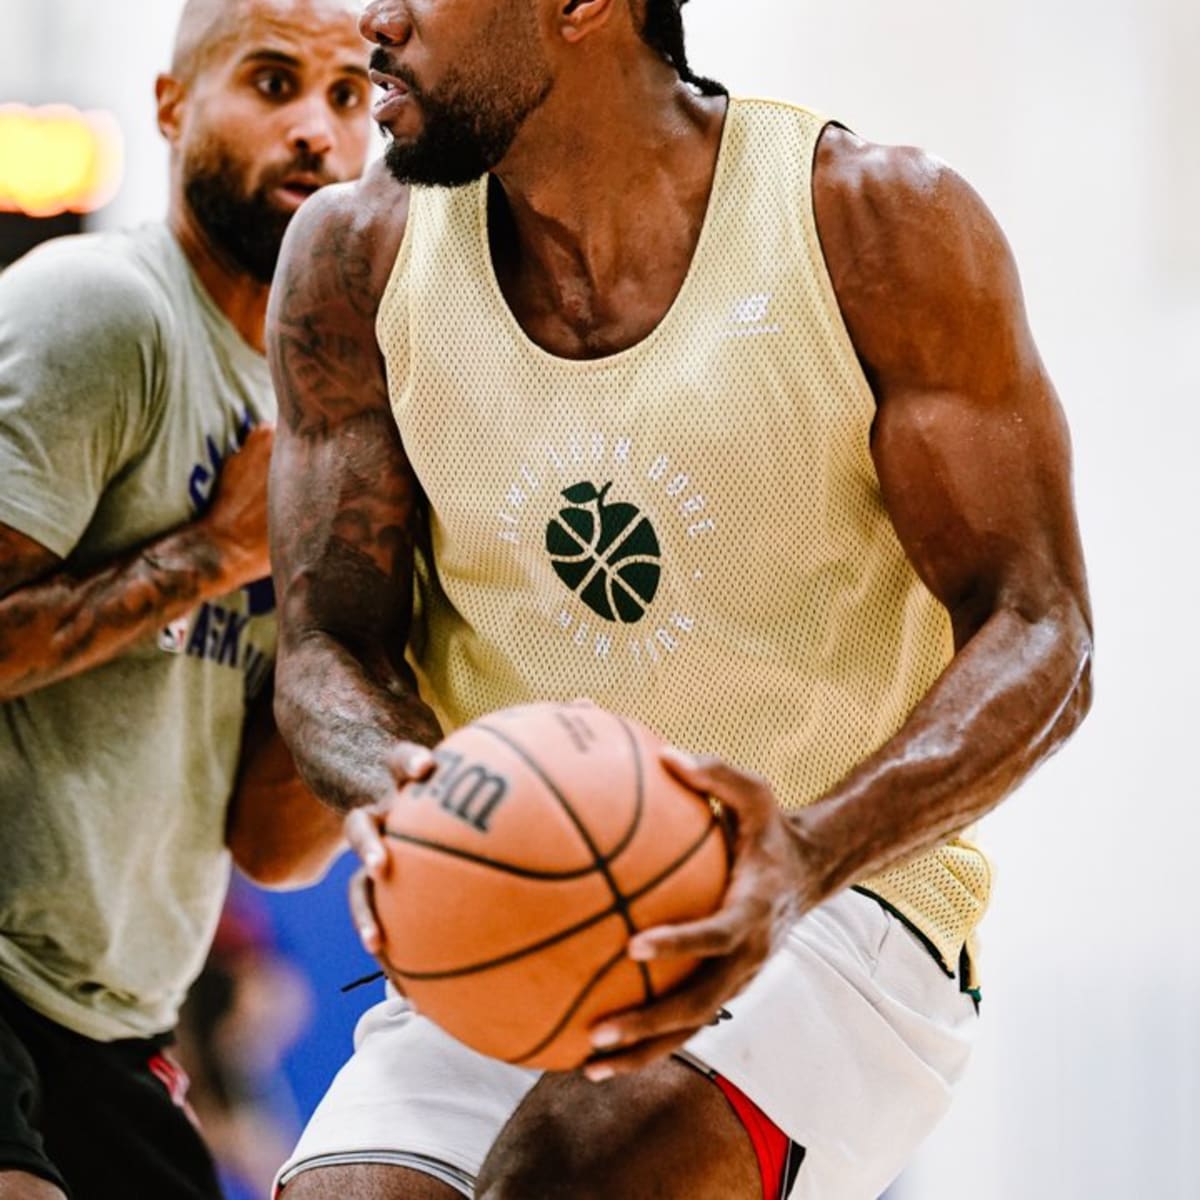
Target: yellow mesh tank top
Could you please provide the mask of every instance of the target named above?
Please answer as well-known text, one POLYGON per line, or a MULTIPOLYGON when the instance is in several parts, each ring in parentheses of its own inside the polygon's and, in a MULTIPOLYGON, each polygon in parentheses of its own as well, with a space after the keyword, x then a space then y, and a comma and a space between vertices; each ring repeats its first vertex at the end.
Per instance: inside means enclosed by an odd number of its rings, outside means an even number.
MULTIPOLYGON (((415 189, 406 234, 377 318, 395 419, 430 506, 430 548, 418 572, 418 611, 411 651, 425 697, 449 730, 500 707, 533 700, 585 697, 641 720, 684 749, 720 755, 769 779, 787 810, 815 801, 894 734, 952 657, 949 620, 909 565, 882 505, 868 442, 875 405, 839 312, 819 244, 812 208, 813 157, 824 120, 780 103, 734 100, 729 108, 707 215, 689 273, 672 308, 653 332, 634 347, 597 361, 570 361, 548 354, 526 337, 503 298, 490 262, 485 181, 457 191, 415 189)), ((863 884, 918 929, 952 970, 987 903, 990 872, 984 855, 962 840, 863 884)))

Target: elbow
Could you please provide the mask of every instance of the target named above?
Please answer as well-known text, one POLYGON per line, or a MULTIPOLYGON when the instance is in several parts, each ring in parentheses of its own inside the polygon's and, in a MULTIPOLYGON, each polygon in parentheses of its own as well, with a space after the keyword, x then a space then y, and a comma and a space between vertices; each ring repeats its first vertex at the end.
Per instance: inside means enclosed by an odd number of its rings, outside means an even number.
POLYGON ((230 850, 235 864, 242 875, 264 890, 282 892, 302 890, 317 885, 323 881, 343 847, 340 837, 337 843, 319 848, 308 848, 302 853, 288 853, 284 848, 260 845, 252 846, 231 845, 230 850))
POLYGON ((1081 668, 1076 688, 1076 704, 1078 711, 1078 719, 1077 723, 1081 724, 1091 711, 1094 695, 1093 674, 1094 648, 1090 631, 1086 637, 1082 652, 1081 668))
POLYGON ((1093 647, 1090 634, 1086 637, 1086 643, 1081 649, 1078 672, 1069 707, 1069 723, 1068 736, 1074 733, 1083 723, 1091 712, 1094 695, 1093 672, 1093 647))
POLYGON ((242 874, 258 887, 266 891, 281 892, 300 891, 317 885, 325 879, 334 857, 331 853, 327 861, 320 863, 292 863, 242 859, 235 857, 235 862, 242 874))
POLYGON ((302 744, 302 740, 297 737, 296 720, 296 707, 289 694, 290 673, 285 672, 283 660, 278 660, 276 666, 276 672, 274 682, 274 691, 271 704, 271 715, 277 730, 289 746, 293 744, 302 744))
POLYGON ((1077 604, 1067 606, 1066 614, 1060 618, 1060 635, 1065 650, 1064 659, 1068 665, 1069 675, 1065 699, 1060 711, 1055 730, 1055 742, 1060 746, 1075 734, 1092 710, 1094 690, 1093 678, 1094 640, 1090 620, 1077 604))

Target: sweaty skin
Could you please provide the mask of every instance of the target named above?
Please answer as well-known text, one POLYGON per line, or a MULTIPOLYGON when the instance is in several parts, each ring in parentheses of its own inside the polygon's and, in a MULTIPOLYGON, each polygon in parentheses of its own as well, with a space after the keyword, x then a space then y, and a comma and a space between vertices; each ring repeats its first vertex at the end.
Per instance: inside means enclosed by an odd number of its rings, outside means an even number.
MULTIPOLYGON (((574 1194, 633 1194, 652 1177, 614 1155, 587 1156, 569 1133, 580 1122, 596 1146, 653 1122, 655 1112, 634 1112, 639 1087, 663 1088, 660 1115, 687 1112, 712 1139, 680 1133, 688 1155, 715 1169, 720 1155, 745 1150, 703 1106, 709 1086, 666 1058, 751 979, 792 921, 848 886, 941 844, 992 809, 1070 736, 1090 707, 1091 615, 1071 494, 1069 439, 1061 410, 1028 328, 1016 269, 1006 242, 980 198, 951 170, 917 150, 875 146, 832 126, 820 144, 814 182, 817 224, 838 300, 878 406, 871 448, 888 512, 910 561, 953 620, 956 658, 897 734, 820 802, 785 818, 765 781, 718 762, 668 754, 665 761, 690 786, 717 796, 736 819, 735 863, 726 902, 716 916, 690 926, 645 932, 630 943, 634 958, 690 954, 708 961, 683 989, 659 1002, 602 1023, 593 1040, 607 1055, 587 1068, 611 1098, 588 1110, 568 1078, 544 1077, 497 1144, 480 1180, 482 1196, 574 1194), (557 1131, 578 1153, 563 1160, 528 1151, 528 1138, 557 1131)), ((276 717, 312 790, 342 811, 383 801, 427 760, 410 743, 429 746, 440 734, 402 662, 412 605, 412 549, 426 531, 422 496, 393 422, 373 322, 407 217, 407 193, 378 168, 356 187, 323 192, 292 225, 268 322, 268 343, 282 411, 272 470, 272 553, 282 608, 276 717)), ((610 0, 542 10, 563 77, 494 172, 503 189, 494 224, 496 270, 509 305, 529 336, 552 354, 580 359, 612 353, 635 343, 662 320, 691 261, 710 186, 725 102, 697 97, 638 42, 628 6, 610 0), (576 75, 568 51, 586 42, 598 48, 576 75)), ((436 73, 432 47, 440 14, 452 43, 459 4, 377 2, 364 15, 364 32, 417 73, 436 73)), ((384 1167, 310 1172, 288 1188, 296 1198, 370 1183, 387 1196, 449 1195, 384 1167)), ((370 869, 383 869, 371 819, 358 812, 348 826, 370 869)), ((701 1199, 755 1194, 728 1180, 688 1193, 701 1199)), ((375 937, 363 887, 354 902, 369 945, 375 937)))
POLYGON ((871 449, 886 506, 906 555, 951 616, 957 653, 951 664, 896 735, 821 801, 781 822, 774 819, 769 784, 712 761, 674 763, 685 782, 722 800, 739 815, 738 859, 725 910, 710 922, 639 935, 630 946, 634 958, 690 953, 712 959, 693 987, 596 1030, 595 1045, 624 1051, 592 1073, 634 1069, 690 1037, 697 1012, 717 1007, 736 979, 747 981, 775 942, 755 913, 771 906, 775 931, 844 888, 934 848, 991 810, 1070 737, 1091 706, 1092 632, 1085 571, 1071 493, 1069 440, 1064 417, 1028 327, 1017 273, 1007 243, 979 197, 951 170, 918 150, 876 146, 831 127, 819 147, 814 187, 817 222, 836 294, 878 406, 871 449), (760 848, 743 858, 747 838, 760 848))
POLYGON ((374 332, 374 316, 404 230, 408 199, 378 163, 353 187, 318 194, 290 230, 284 254, 303 269, 283 269, 269 312, 269 349, 284 431, 272 460, 272 562, 281 591, 276 716, 286 724, 290 744, 309 747, 296 763, 313 792, 342 812, 384 800, 396 785, 389 759, 398 744, 434 745, 442 736, 432 712, 420 700, 404 657, 413 599, 413 547, 424 525, 422 490, 409 468, 391 412, 374 332), (304 497, 310 487, 322 500, 313 506, 304 497))

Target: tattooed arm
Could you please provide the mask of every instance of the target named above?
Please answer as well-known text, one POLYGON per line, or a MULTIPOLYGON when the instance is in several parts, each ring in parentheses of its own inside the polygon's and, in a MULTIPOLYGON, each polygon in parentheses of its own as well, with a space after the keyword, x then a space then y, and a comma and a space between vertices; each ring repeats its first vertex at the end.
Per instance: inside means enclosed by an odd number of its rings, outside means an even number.
POLYGON ((275 714, 302 776, 315 794, 341 813, 387 797, 396 784, 388 760, 403 743, 433 744, 441 736, 434 716, 420 700, 404 657, 411 615, 414 539, 423 517, 421 495, 390 411, 384 367, 373 331, 377 307, 403 236, 408 197, 379 166, 354 186, 325 189, 304 206, 287 234, 268 318, 268 348, 280 406, 280 423, 271 470, 270 523, 280 622, 275 714))
POLYGON ((0 522, 0 600, 16 588, 45 576, 61 565, 61 558, 35 540, 0 522))
POLYGON ((102 665, 200 603, 267 574, 265 496, 271 434, 263 430, 224 469, 216 501, 202 520, 158 534, 146 545, 131 547, 101 565, 78 566, 71 558, 112 481, 144 451, 148 431, 155 427, 167 398, 161 364, 171 333, 165 301, 136 268, 104 252, 63 241, 39 248, 0 275, 0 586, 0 703, 102 665))
POLYGON ((206 599, 221 596, 268 574, 265 519, 265 480, 272 436, 268 428, 254 429, 244 448, 226 462, 214 503, 204 516, 101 568, 81 575, 62 569, 61 559, 36 541, 0 524, 0 702, 11 700, 106 663, 206 599))

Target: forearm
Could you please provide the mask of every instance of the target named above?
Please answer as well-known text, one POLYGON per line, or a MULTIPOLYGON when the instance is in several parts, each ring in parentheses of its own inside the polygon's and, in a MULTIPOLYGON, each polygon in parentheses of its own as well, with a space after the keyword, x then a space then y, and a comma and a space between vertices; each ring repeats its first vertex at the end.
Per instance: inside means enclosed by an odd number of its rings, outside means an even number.
POLYGON ((66 570, 9 593, 0 602, 0 701, 11 700, 108 662, 173 620, 185 615, 203 600, 230 590, 235 576, 230 559, 199 522, 170 533, 111 564, 81 577, 66 570))
POLYGON ((295 647, 281 657, 277 680, 275 716, 294 755, 299 773, 316 796, 340 813, 381 801, 396 787, 387 760, 399 741, 433 746, 443 737, 434 714, 420 699, 411 673, 384 660, 365 662, 330 635, 312 631, 299 638, 295 647))
POLYGON ((992 809, 1071 736, 1090 707, 1091 638, 1086 620, 1076 605, 1070 605, 1032 621, 1009 609, 996 612, 960 652, 899 733, 822 800, 790 818, 812 878, 805 884, 804 908, 810 908, 841 890, 941 845, 992 809))

